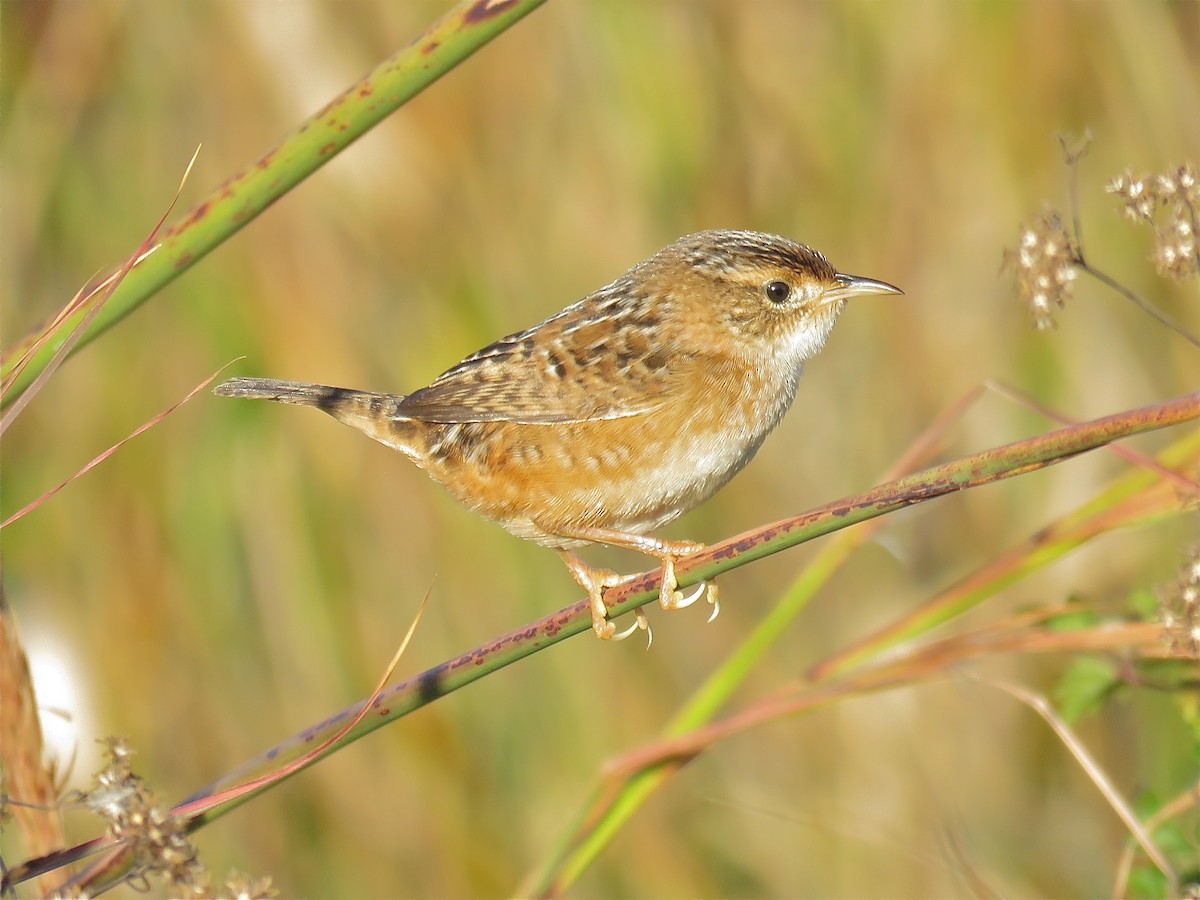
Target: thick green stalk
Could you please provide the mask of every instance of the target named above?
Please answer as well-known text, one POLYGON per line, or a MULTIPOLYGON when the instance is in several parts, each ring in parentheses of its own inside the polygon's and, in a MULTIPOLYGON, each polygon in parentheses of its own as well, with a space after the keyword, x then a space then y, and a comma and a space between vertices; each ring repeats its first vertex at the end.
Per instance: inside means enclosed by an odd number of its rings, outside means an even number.
MULTIPOLYGON (((305 122, 243 172, 228 179, 189 212, 162 231, 156 249, 130 270, 87 328, 72 353, 107 330, 267 209, 270 205, 334 157, 364 133, 493 38, 547 0, 463 0, 414 42, 390 57, 305 122)), ((87 307, 66 318, 30 361, 2 402, 10 403, 31 383, 87 312, 87 307)), ((6 379, 41 333, 30 334, 6 351, 0 361, 0 380, 6 379)))
MULTIPOLYGON (((1199 393, 1082 423, 942 464, 826 505, 807 514, 748 532, 685 559, 676 572, 683 587, 813 538, 936 497, 1037 470, 1126 437, 1200 419, 1199 393)), ((588 600, 582 601, 386 689, 374 700, 370 712, 326 750, 324 757, 414 710, 591 627, 588 600)), ((654 767, 632 777, 594 823, 558 847, 525 887, 529 893, 542 893, 571 884, 678 763, 654 767)), ((281 760, 293 759, 341 731, 341 725, 359 709, 354 706, 315 725, 197 792, 175 811, 186 820, 189 831, 202 827, 276 784, 264 785, 234 799, 210 803, 215 795, 278 768, 281 760)), ((730 689, 729 680, 744 667, 738 663, 715 679, 672 723, 667 734, 681 734, 710 718, 730 689)), ((14 885, 108 847, 104 838, 10 870, 3 884, 14 885)), ((610 589, 606 595, 612 613, 621 615, 657 596, 657 570, 610 589)), ((815 585, 801 581, 784 604, 792 611, 805 603, 815 585)), ((837 551, 822 556, 822 566, 837 564, 837 551)), ((770 636, 757 633, 751 643, 769 640, 770 636)), ((291 775, 317 762, 314 758, 291 775)), ((774 633, 780 625, 774 621, 769 630, 774 633)))
MULTIPOLYGON (((1083 541, 1075 532, 1080 523, 1099 522, 1134 494, 1148 491, 1162 477, 1141 467, 1125 474, 1097 497, 1011 553, 1000 556, 1006 565, 986 567, 983 577, 967 579, 902 620, 903 627, 886 629, 845 653, 839 653, 808 674, 810 684, 826 679, 879 656, 903 639, 912 639, 973 607, 1018 578, 1053 561, 1083 541)), ((605 781, 597 785, 563 833, 560 842, 531 873, 519 891, 522 895, 554 896, 563 894, 597 858, 635 813, 684 763, 673 759, 630 774, 617 788, 605 781)), ((718 708, 743 681, 748 668, 779 635, 855 543, 850 539, 827 545, 771 613, 722 666, 708 678, 664 729, 663 739, 685 735, 711 722, 718 708)), ((1016 461, 1009 453, 993 451, 909 477, 932 485, 944 479, 929 477, 932 472, 955 473, 952 478, 983 471, 998 474, 1016 461)), ((1170 447, 1158 461, 1166 467, 1187 469, 1194 466, 1200 444, 1193 433, 1170 447)), ((1109 529, 1130 523, 1123 515, 1105 523, 1109 529)), ((1099 423, 1087 423, 1094 436, 1108 428, 1092 428, 1099 423)), ((1200 402, 1200 395, 1192 395, 1193 403, 1200 402)))
MULTIPOLYGON (((1127 436, 1200 419, 1200 393, 1068 427, 943 464, 827 505, 805 515, 767 526, 712 546, 681 563, 676 572, 685 587, 761 557, 900 508, 963 489, 986 484, 1051 465, 1127 436)), ((581 601, 387 689, 375 702, 373 712, 342 737, 331 752, 404 715, 568 637, 591 630, 588 600, 581 601)), ((358 708, 352 707, 302 733, 190 797, 193 802, 277 767, 280 760, 294 758, 299 750, 330 737, 358 708)), ((606 597, 613 616, 627 612, 656 598, 658 573, 657 569, 608 590, 606 597)), ((692 705, 674 721, 668 733, 682 733, 710 719, 721 700, 708 697, 692 705)), ((189 824, 197 828, 246 800, 249 796, 197 815, 189 824)), ((802 605, 815 586, 802 580, 789 594, 788 609, 802 605)), ((723 699, 729 686, 709 683, 707 688, 723 699)), ((837 551, 821 556, 821 567, 837 563, 837 551)), ((755 643, 768 639, 756 632, 755 643)), ((771 630, 781 627, 773 620, 771 630)))

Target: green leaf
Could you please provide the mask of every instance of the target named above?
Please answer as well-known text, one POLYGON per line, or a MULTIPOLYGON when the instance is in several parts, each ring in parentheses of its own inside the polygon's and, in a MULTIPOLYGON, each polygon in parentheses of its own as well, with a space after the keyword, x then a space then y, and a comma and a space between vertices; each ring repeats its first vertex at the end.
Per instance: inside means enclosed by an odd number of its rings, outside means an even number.
POLYGON ((1074 722, 1099 710, 1107 697, 1121 684, 1115 664, 1106 658, 1094 656, 1084 656, 1075 660, 1059 680, 1054 692, 1057 707, 1067 722, 1074 722))

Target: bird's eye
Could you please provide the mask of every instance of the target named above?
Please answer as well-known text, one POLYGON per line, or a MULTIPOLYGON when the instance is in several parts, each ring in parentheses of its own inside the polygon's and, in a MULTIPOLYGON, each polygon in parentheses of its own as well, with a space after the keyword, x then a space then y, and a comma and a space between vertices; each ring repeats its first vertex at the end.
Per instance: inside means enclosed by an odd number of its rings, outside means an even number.
POLYGON ((791 287, 786 282, 780 281, 771 281, 765 287, 765 291, 768 299, 777 304, 785 302, 789 297, 791 293, 791 287))

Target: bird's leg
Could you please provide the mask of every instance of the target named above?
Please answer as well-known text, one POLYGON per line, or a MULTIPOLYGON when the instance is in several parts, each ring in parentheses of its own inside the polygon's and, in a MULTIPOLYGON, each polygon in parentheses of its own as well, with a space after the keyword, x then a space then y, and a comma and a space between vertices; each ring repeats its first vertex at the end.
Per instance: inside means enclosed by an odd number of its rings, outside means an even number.
POLYGON ((619 633, 613 622, 608 619, 608 610, 603 598, 603 589, 619 584, 629 579, 608 570, 590 568, 576 555, 566 550, 558 551, 576 582, 588 592, 591 609, 593 630, 601 640, 623 640, 638 630, 646 630, 648 637, 648 647, 652 640, 652 634, 647 617, 640 608, 635 611, 636 619, 635 623, 619 633))
POLYGON ((686 596, 679 591, 675 573, 675 561, 704 549, 704 544, 683 540, 667 540, 602 528, 582 527, 577 529, 556 532, 564 536, 635 551, 658 558, 662 565, 659 596, 659 603, 664 610, 682 609, 691 605, 703 594, 707 594, 707 600, 714 608, 709 620, 713 620, 719 612, 719 603, 716 583, 704 582, 698 583, 695 590, 686 596))

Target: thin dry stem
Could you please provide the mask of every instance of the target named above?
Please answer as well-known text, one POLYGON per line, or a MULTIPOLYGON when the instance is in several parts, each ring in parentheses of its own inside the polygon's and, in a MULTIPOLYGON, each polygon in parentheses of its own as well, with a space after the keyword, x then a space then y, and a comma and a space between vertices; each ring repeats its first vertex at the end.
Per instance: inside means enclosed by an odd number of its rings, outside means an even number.
POLYGON ((116 271, 97 286, 80 290, 66 307, 47 327, 32 347, 26 352, 3 385, 3 395, 10 391, 34 353, 56 333, 58 326, 70 313, 95 298, 90 309, 72 330, 43 369, 0 418, 0 434, 3 434, 24 408, 40 390, 83 336, 88 326, 95 318, 124 278, 134 267, 156 249, 155 238, 177 202, 202 147, 197 146, 182 176, 176 193, 158 221, 136 250, 116 271))
POLYGON ((1139 820, 1129 804, 1116 788, 1102 767, 1044 697, 1015 684, 998 679, 984 678, 983 682, 993 685, 1028 705, 1044 719, 1068 749, 1145 852, 1168 880, 1168 896, 1178 896, 1179 878, 1166 856, 1156 845, 1148 828, 1139 820))
MULTIPOLYGON (((1200 806, 1200 780, 1166 803, 1144 821, 1143 826, 1147 831, 1152 833, 1166 822, 1200 806)), ((1128 892, 1128 881, 1135 860, 1136 846, 1129 843, 1122 852, 1118 865, 1112 893, 1112 897, 1125 897, 1128 892)))

